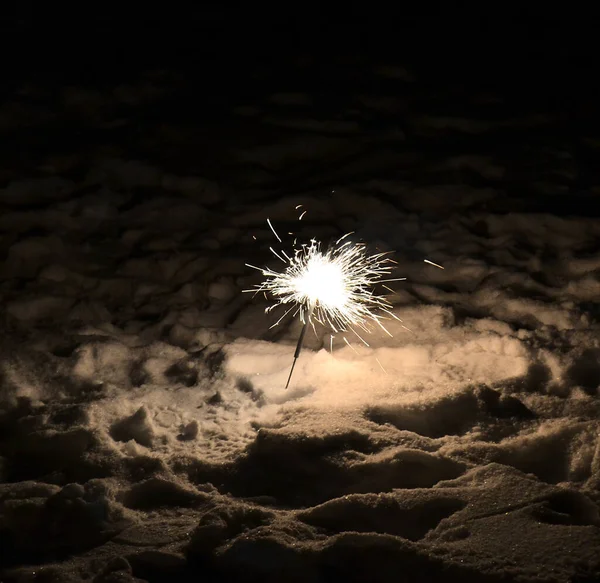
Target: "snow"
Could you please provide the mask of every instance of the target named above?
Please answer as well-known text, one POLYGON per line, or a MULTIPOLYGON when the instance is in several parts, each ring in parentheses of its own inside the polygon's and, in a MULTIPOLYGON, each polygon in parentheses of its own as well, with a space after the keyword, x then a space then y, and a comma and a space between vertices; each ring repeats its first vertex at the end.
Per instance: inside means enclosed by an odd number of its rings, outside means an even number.
MULTIPOLYGON (((597 304, 600 291, 600 221, 575 204, 567 215, 544 208, 537 198, 511 192, 523 152, 485 151, 478 141, 502 132, 547 132, 554 122, 551 113, 497 117, 502 98, 478 95, 471 100, 490 115, 465 118, 464 111, 412 112, 407 91, 420 91, 417 76, 402 66, 379 64, 369 74, 402 86, 402 93, 360 94, 332 112, 317 94, 281 86, 252 103, 233 102, 229 114, 239 135, 228 145, 178 117, 143 121, 138 147, 119 148, 116 133, 134 109, 149 107, 190 90, 163 71, 105 92, 73 85, 62 93, 62 107, 114 143, 112 147, 87 145, 79 160, 76 147, 65 170, 51 149, 33 172, 1 170, 0 207, 2 329, 0 339, 0 555, 3 581, 303 581, 460 581, 584 582, 600 578, 600 330, 597 304), (288 390, 284 390, 301 324, 275 310, 265 313, 272 300, 246 293, 262 276, 244 264, 278 266, 268 247, 276 245, 268 216, 290 251, 294 237, 333 240, 349 231, 376 249, 393 252, 398 278, 389 299, 399 320, 386 321, 391 337, 379 330, 361 341, 318 325, 308 335, 288 390), (209 155, 214 142, 222 167, 190 159, 190 150, 209 155), (408 134, 390 132, 388 121, 406 110, 408 134), (298 222, 297 204, 307 214, 298 222), (170 146, 157 138, 169 134, 170 146)), ((555 144, 540 155, 540 176, 557 188, 574 177, 569 151, 555 144)), ((12 128, 11 114, 23 90, 43 101, 44 89, 29 83, 1 107, 2 132, 12 128)), ((52 132, 40 107, 32 105, 27 124, 52 132)))

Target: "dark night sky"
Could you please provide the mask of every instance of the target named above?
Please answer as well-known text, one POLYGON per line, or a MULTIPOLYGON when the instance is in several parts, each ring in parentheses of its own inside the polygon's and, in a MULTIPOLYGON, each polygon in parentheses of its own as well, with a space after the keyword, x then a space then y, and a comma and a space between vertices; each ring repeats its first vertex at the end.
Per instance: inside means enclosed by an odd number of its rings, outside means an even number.
POLYGON ((325 56, 329 54, 353 54, 411 62, 435 70, 436 75, 478 72, 484 78, 530 70, 529 63, 535 63, 540 75, 557 75, 563 78, 593 67, 595 19, 584 11, 565 14, 563 10, 545 7, 543 11, 530 7, 511 9, 501 5, 461 11, 452 6, 379 8, 366 3, 349 3, 342 9, 307 3, 265 8, 249 3, 241 6, 219 3, 197 7, 166 3, 135 9, 103 3, 88 3, 62 10, 49 3, 33 9, 33 2, 20 2, 4 12, 5 43, 12 47, 7 58, 18 68, 19 62, 26 61, 28 67, 85 68, 117 64, 135 66, 159 61, 174 66, 204 63, 238 64, 259 59, 283 59, 298 52, 310 52, 325 56))

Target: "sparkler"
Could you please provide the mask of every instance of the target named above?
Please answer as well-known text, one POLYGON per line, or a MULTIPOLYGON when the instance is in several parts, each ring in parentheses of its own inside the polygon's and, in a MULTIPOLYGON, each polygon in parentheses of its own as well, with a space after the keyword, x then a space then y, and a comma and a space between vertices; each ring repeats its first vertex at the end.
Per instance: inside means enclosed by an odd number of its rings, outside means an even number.
MULTIPOLYGON (((244 291, 269 293, 277 302, 266 308, 265 313, 280 305, 292 305, 272 327, 278 325, 290 312, 299 317, 303 324, 286 386, 287 390, 297 360, 300 355, 308 325, 314 326, 314 321, 330 327, 334 333, 350 330, 368 347, 367 341, 358 333, 357 328, 370 334, 375 324, 392 337, 381 321, 389 317, 402 321, 391 312, 392 306, 384 296, 375 294, 373 286, 386 282, 399 281, 407 278, 386 278, 391 274, 395 261, 388 257, 389 253, 368 254, 364 243, 354 243, 346 238, 353 233, 347 233, 325 252, 321 248, 321 243, 314 239, 295 248, 291 257, 284 251, 278 252, 270 247, 271 252, 287 266, 281 271, 245 264, 261 272, 265 279, 253 289, 244 291)), ((280 243, 281 241, 268 218, 267 223, 280 243)))

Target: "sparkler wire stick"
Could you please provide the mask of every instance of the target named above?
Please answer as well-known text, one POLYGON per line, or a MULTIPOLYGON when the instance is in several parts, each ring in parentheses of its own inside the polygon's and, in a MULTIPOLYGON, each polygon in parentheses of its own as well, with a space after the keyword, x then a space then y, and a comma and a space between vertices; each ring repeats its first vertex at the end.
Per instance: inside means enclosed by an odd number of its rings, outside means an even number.
POLYGON ((314 310, 314 303, 312 303, 308 309, 305 317, 305 321, 303 326, 299 337, 294 355, 294 359, 292 365, 287 381, 285 388, 286 389, 288 388, 294 369, 296 362, 300 355, 304 341, 306 333, 312 314, 314 310))

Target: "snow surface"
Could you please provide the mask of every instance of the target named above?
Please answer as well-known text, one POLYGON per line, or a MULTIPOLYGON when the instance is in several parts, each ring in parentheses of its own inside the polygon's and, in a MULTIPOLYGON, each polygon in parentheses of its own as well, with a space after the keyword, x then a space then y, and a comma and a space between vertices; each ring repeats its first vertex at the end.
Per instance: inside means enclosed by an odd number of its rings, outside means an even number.
POLYGON ((229 145, 195 119, 141 120, 137 143, 119 149, 124 126, 131 135, 135 111, 150 111, 184 82, 161 71, 105 92, 75 86, 49 96, 43 87, 21 85, 1 109, 0 130, 6 135, 28 122, 40 142, 26 169, 9 156, 3 164, 0 203, 2 330, 0 337, 0 555, 5 581, 250 581, 297 582, 487 581, 588 582, 600 579, 600 311, 600 222, 580 207, 568 215, 542 211, 534 201, 556 200, 576 166, 567 148, 536 139, 552 131, 552 113, 498 118, 495 96, 477 95, 472 102, 484 112, 469 118, 455 112, 409 113, 413 76, 401 68, 378 66, 371 73, 380 83, 399 83, 404 90, 361 95, 331 111, 310 93, 278 87, 261 100, 231 104, 231 120, 249 131, 229 145), (327 242, 349 231, 379 250, 393 251, 399 281, 389 298, 400 321, 389 320, 390 338, 381 331, 368 336, 368 348, 350 335, 351 347, 319 326, 308 337, 288 390, 284 389, 301 323, 288 319, 271 329, 281 312, 264 313, 270 300, 242 292, 261 279, 246 263, 278 265, 268 248, 276 243, 265 219, 269 217, 290 249, 294 237, 316 237, 327 242), (74 148, 51 146, 55 110, 79 128, 74 148), (485 151, 480 136, 517 131, 507 152, 485 151), (510 187, 535 193, 539 198, 509 197, 510 187), (389 121, 406 111, 404 130, 389 121), (533 136, 530 151, 522 144, 523 136, 533 136), (296 204, 308 211, 299 223, 296 204))

